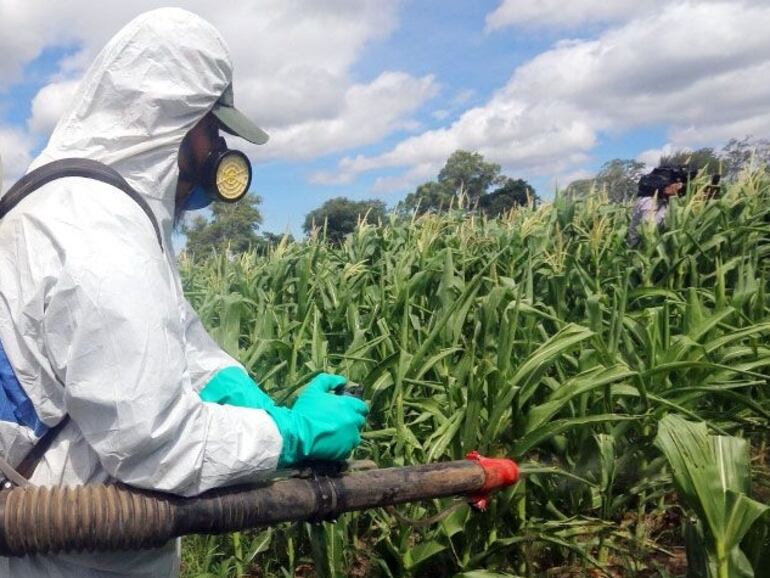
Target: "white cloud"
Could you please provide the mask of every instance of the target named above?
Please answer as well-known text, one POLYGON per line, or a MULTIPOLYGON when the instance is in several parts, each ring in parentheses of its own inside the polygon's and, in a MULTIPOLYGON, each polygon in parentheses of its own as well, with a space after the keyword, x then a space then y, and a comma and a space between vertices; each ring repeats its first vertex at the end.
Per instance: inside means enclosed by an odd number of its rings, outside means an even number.
POLYGON ((221 10, 220 3, 207 1, 207 10, 198 12, 218 27, 226 39, 232 51, 235 69, 236 103, 248 113, 275 130, 312 120, 333 119, 340 113, 345 94, 353 83, 349 77, 350 68, 357 61, 366 44, 388 35, 396 25, 397 0, 327 0, 310 2, 273 0, 258 2, 242 0, 228 4, 228 10, 221 10), (239 7, 234 11, 230 10, 231 4, 239 7))
POLYGON ((21 68, 48 46, 70 45, 76 49, 60 63, 60 70, 34 99, 28 129, 43 135, 54 126, 68 92, 105 42, 136 14, 164 5, 180 5, 210 20, 224 35, 233 55, 236 104, 271 133, 271 144, 264 148, 270 158, 305 158, 371 142, 399 129, 416 129, 410 114, 437 90, 432 77, 415 78, 400 72, 386 71, 370 82, 355 82, 350 73, 366 45, 387 36, 397 24, 398 0, 235 0, 224 5, 216 0, 167 1, 159 0, 93 4, 90 0, 72 0, 66 3, 52 3, 39 0, 7 0, 0 7, 0 91, 18 79, 21 68))
POLYGON ((369 84, 351 85, 340 99, 339 109, 334 117, 308 120, 270 131, 272 135, 270 146, 261 151, 262 158, 310 158, 323 154, 367 144, 378 140, 395 130, 410 130, 416 128, 409 116, 421 104, 435 95, 438 88, 432 75, 417 79, 403 73, 387 72, 382 74, 369 84))
MULTIPOLYGON (((504 0, 487 17, 488 29, 534 26, 570 29, 587 24, 610 24, 594 38, 562 41, 514 70, 508 82, 483 103, 470 91, 460 91, 433 115, 436 120, 446 119, 447 126, 410 136, 382 154, 345 157, 334 173, 315 173, 314 183, 349 183, 362 172, 396 168, 405 172, 378 179, 376 189, 387 192, 434 176, 451 152, 459 148, 477 150, 517 176, 566 175, 580 168, 604 133, 618 134, 644 126, 666 126, 671 147, 694 147, 749 133, 765 137, 770 131, 770 37, 765 30, 770 14, 766 0, 647 0, 643 2, 578 0, 572 2, 504 0)), ((372 80, 355 79, 353 68, 368 44, 387 36, 396 26, 399 0, 234 0, 225 6, 213 0, 168 1, 156 0, 96 4, 82 0, 59 3, 40 0, 5 0, 0 6, 0 91, 18 78, 19 70, 44 48, 64 43, 76 47, 33 101, 28 129, 42 137, 53 125, 70 87, 106 40, 137 13, 162 5, 179 4, 213 21, 230 44, 235 66, 236 103, 271 133, 271 144, 254 150, 254 159, 307 159, 376 142, 397 131, 416 132, 415 112, 440 89, 432 76, 417 78, 398 71, 384 71, 372 80)), ((16 131, 15 145, 32 147, 30 138, 16 131)))
MULTIPOLYGON (((672 4, 671 0, 536 0, 502 0, 497 8, 486 16, 486 24, 487 32, 508 27, 574 29, 585 25, 600 24, 616 24, 659 13, 666 6, 672 4)), ((724 3, 726 0, 690 0, 689 4, 724 3)), ((763 0, 751 0, 759 5, 763 0)))
POLYGON ((445 121, 451 117, 456 116, 469 106, 469 102, 476 96, 476 90, 465 88, 457 91, 451 99, 446 107, 435 110, 430 114, 436 121, 445 121))
POLYGON ((510 26, 525 26, 571 28, 590 23, 625 20, 644 12, 648 12, 663 4, 665 0, 571 0, 566 2, 562 0, 542 0, 534 2, 530 0, 502 0, 499 6, 486 17, 487 30, 494 30, 510 26))
POLYGON ((418 184, 428 181, 435 176, 434 166, 430 163, 425 163, 411 168, 410 170, 400 175, 392 176, 378 177, 375 181, 371 192, 375 194, 388 194, 416 188, 418 184))
POLYGON ((120 26, 141 12, 151 7, 159 6, 157 2, 138 0, 134 2, 114 2, 107 5, 96 5, 86 0, 71 0, 67 2, 49 2, 42 0, 5 0, 0 7, 0 54, 4 55, 0 63, 0 89, 6 88, 18 79, 23 66, 36 57, 47 47, 58 45, 76 45, 82 43, 82 51, 93 55, 120 26))
POLYGON ((508 101, 495 98, 486 105, 467 111, 449 127, 430 131, 403 141, 386 153, 372 157, 359 156, 342 160, 339 165, 340 172, 348 182, 359 173, 382 168, 422 166, 432 168, 427 174, 435 175, 451 153, 459 148, 481 152, 484 156, 509 168, 552 174, 586 159, 586 154, 596 143, 596 134, 586 122, 580 119, 577 111, 558 103, 549 103, 544 106, 534 105, 529 106, 517 101, 508 101))
POLYGON ((458 91, 452 100, 453 105, 461 105, 466 103, 472 99, 476 95, 476 91, 472 89, 466 88, 458 91))
POLYGON ((478 151, 513 172, 533 176, 568 173, 580 167, 603 133, 617 134, 644 126, 669 126, 669 139, 675 148, 693 147, 747 134, 770 134, 770 83, 770 36, 765 33, 765 24, 770 21, 770 5, 750 2, 671 2, 662 10, 601 33, 596 39, 563 41, 517 68, 506 85, 495 93, 485 104, 466 111, 452 125, 408 138, 383 154, 343 159, 337 169, 348 180, 365 171, 430 164, 437 171, 450 153, 459 148, 478 151))
POLYGON ((659 164, 661 157, 670 155, 679 150, 684 150, 684 147, 676 149, 672 143, 667 143, 660 147, 646 150, 637 155, 636 160, 644 163, 648 167, 655 167, 659 164))
POLYGON ((0 126, 0 163, 2 167, 0 182, 0 190, 5 191, 20 177, 22 176, 32 159, 29 152, 33 146, 33 142, 25 132, 18 129, 0 126))
POLYGON ((39 91, 31 103, 31 115, 28 121, 28 127, 33 133, 42 134, 47 134, 52 131, 73 96, 79 81, 71 80, 51 83, 39 91))

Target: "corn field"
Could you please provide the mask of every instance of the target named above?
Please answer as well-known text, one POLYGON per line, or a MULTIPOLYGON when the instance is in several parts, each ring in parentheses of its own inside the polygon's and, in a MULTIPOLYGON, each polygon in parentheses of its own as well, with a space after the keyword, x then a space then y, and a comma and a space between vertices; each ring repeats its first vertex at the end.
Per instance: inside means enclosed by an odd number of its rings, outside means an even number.
MULTIPOLYGON (((185 538, 183 553, 183 576, 418 576, 471 578, 605 576, 710 578, 770 576, 770 516, 770 471, 767 460, 770 407, 770 180, 761 172, 744 175, 717 199, 706 199, 702 183, 671 203, 663 231, 645 230, 640 246, 630 249, 626 241, 629 207, 609 203, 599 193, 576 203, 557 196, 554 203, 515 209, 503 219, 488 220, 457 212, 359 227, 339 248, 324 243, 322 231, 302 243, 283 242, 266 255, 216 256, 197 262, 181 257, 186 294, 217 341, 243 364, 278 402, 288 402, 316 371, 334 371, 362 385, 371 409, 363 444, 354 457, 372 459, 383 467, 463 458, 473 448, 487 455, 513 457, 523 466, 523 482, 493 498, 489 511, 477 514, 464 507, 428 529, 406 525, 384 510, 343 515, 336 523, 290 525, 229 535, 185 538)), ((434 514, 450 502, 438 501, 398 508, 412 519, 434 514)))

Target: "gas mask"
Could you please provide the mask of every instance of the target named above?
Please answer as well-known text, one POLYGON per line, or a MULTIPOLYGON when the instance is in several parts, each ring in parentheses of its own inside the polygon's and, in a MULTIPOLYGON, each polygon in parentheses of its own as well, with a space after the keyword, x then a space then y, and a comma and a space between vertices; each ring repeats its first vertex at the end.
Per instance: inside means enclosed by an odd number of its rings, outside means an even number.
POLYGON ((189 180, 193 180, 196 184, 184 203, 183 210, 194 210, 203 208, 216 201, 231 203, 239 201, 248 192, 252 177, 251 165, 245 154, 240 151, 229 149, 224 138, 217 137, 214 149, 209 154, 197 175, 186 175, 189 180))

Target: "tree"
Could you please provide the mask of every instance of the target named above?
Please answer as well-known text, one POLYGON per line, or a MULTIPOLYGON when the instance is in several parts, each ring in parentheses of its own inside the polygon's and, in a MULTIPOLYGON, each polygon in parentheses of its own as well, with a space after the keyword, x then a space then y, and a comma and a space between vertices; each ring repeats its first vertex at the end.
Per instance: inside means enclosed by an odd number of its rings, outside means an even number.
POLYGON ((463 197, 466 204, 472 207, 477 205, 493 186, 503 186, 507 178, 501 175, 501 168, 499 164, 487 162, 480 153, 457 150, 448 159, 438 175, 437 180, 422 184, 399 204, 398 209, 403 212, 415 211, 419 214, 446 211, 452 206, 457 207, 459 198, 463 197))
POLYGON ((507 176, 500 187, 491 193, 482 196, 479 200, 479 208, 483 213, 489 217, 497 217, 505 213, 515 206, 525 205, 531 200, 537 202, 538 198, 533 187, 522 179, 513 179, 507 176))
POLYGON ((754 139, 751 137, 747 136, 741 139, 731 139, 723 148, 720 156, 723 161, 723 173, 726 179, 733 181, 737 179, 743 169, 753 160, 759 165, 770 166, 770 141, 763 139, 754 139))
POLYGON ((264 244, 270 246, 276 246, 281 243, 285 237, 289 243, 293 243, 294 239, 293 235, 289 234, 280 234, 264 231, 260 236, 260 241, 264 244))
POLYGON ((575 181, 568 186, 566 192, 569 197, 573 199, 584 198, 594 186, 598 190, 606 190, 611 201, 616 202, 624 202, 635 197, 638 190, 638 181, 645 171, 645 164, 632 159, 614 159, 605 163, 593 179, 582 179, 575 181))
POLYGON ((455 195, 454 191, 445 185, 434 181, 420 184, 414 192, 409 194, 399 205, 399 210, 403 212, 410 212, 415 211, 419 214, 423 214, 429 212, 439 212, 447 210, 452 204, 455 195))
POLYGON ((613 159, 603 165, 596 177, 601 186, 606 188, 610 200, 616 202, 623 202, 635 198, 638 191, 638 181, 645 171, 645 164, 636 160, 626 159, 613 159))
POLYGON ((465 195, 472 204, 479 200, 482 195, 486 194, 489 188, 494 185, 502 184, 500 164, 486 162, 480 153, 456 150, 448 159, 445 165, 438 174, 438 183, 451 190, 457 195, 465 195))
POLYGON ((294 243, 294 237, 290 234, 283 235, 271 232, 263 231, 258 235, 256 244, 252 244, 252 249, 261 255, 265 255, 272 249, 276 247, 286 238, 288 243, 294 243))
POLYGON ((262 222, 262 216, 258 207, 262 199, 256 195, 250 194, 237 203, 229 203, 217 202, 211 205, 212 216, 208 219, 197 215, 190 224, 184 223, 181 228, 187 239, 186 251, 195 256, 206 256, 213 250, 221 252, 228 250, 234 253, 239 253, 247 251, 259 243, 257 231, 262 222))
POLYGON ((309 233, 313 228, 326 226, 326 235, 328 240, 335 244, 341 244, 345 236, 353 232, 361 219, 373 224, 385 219, 386 207, 382 201, 376 200, 353 201, 344 197, 337 197, 327 201, 320 207, 307 214, 303 227, 305 233, 309 233))
POLYGON ((659 166, 672 165, 687 165, 694 170, 700 170, 704 169, 710 173, 715 173, 719 170, 720 164, 720 159, 712 147, 704 147, 694 151, 680 150, 668 155, 661 156, 659 166))
POLYGON ((578 179, 573 181, 566 187, 565 192, 566 198, 573 201, 586 198, 594 188, 599 188, 595 178, 585 178, 583 179, 578 179))

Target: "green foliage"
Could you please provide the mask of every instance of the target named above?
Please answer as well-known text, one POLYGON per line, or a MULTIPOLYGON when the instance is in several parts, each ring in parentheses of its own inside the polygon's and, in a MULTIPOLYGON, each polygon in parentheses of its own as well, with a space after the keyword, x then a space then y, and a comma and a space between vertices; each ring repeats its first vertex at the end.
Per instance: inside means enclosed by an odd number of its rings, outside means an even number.
MULTIPOLYGON (((665 232, 651 232, 635 250, 627 247, 628 208, 593 195, 574 203, 561 194, 550 204, 519 207, 496 219, 453 213, 431 214, 379 227, 363 223, 337 247, 313 237, 300 244, 283 242, 265 255, 250 253, 229 260, 220 254, 203 263, 181 259, 185 292, 214 337, 243 364, 278 402, 288 401, 316 370, 333 370, 362 385, 371 410, 359 458, 371 458, 383 467, 462 458, 468 450, 518 459, 525 475, 521 484, 494 497, 486 514, 460 509, 440 524, 424 529, 403 525, 385 509, 346 514, 335 525, 309 532, 303 524, 275 527, 270 544, 243 572, 261 575, 450 576, 682 576, 671 566, 682 543, 679 520, 681 509, 665 459, 654 444, 659 422, 669 413, 708 423, 711 432, 745 439, 759 456, 768 445, 770 349, 770 180, 761 172, 728 186, 719 200, 704 199, 705 178, 669 206, 665 232)), ((244 561, 253 547, 252 534, 243 533, 239 555, 229 536, 204 546, 198 538, 185 540, 186 561, 191 548, 214 552, 207 563, 186 564, 185 577, 216 569, 232 558, 244 561)), ((754 525, 740 546, 752 565, 766 560, 767 530, 754 525)), ((449 503, 446 499, 398 507, 409 518, 431 515, 449 503)), ((757 459, 752 477, 761 491, 751 499, 767 502, 770 475, 757 459)))
POLYGON ((440 212, 445 211, 452 207, 457 207, 458 202, 455 191, 444 184, 433 181, 429 181, 418 186, 415 192, 408 194, 404 200, 399 205, 400 211, 409 213, 413 211, 419 214, 423 214, 431 212, 440 212))
MULTIPOLYGON (((691 567, 691 574, 711 578, 753 578, 760 568, 753 568, 739 545, 754 524, 770 508, 750 498, 750 470, 748 446, 745 439, 728 436, 708 436, 706 423, 693 423, 674 415, 668 415, 661 420, 655 444, 663 451, 670 465, 677 489, 684 502, 698 517, 698 523, 694 530, 700 539, 693 542, 691 548, 706 548, 708 560, 707 568, 691 567)), ((691 560, 706 558, 691 554, 691 560)))
MULTIPOLYGON (((703 170, 709 174, 721 173, 727 181, 736 182, 744 169, 765 171, 770 164, 770 142, 766 139, 754 139, 750 137, 739 139, 732 139, 718 152, 709 146, 694 151, 680 150, 660 157, 659 165, 688 165, 697 170, 703 170)), ((636 196, 638 188, 638 181, 642 174, 648 170, 643 163, 629 159, 615 159, 606 163, 595 177, 576 180, 569 184, 565 192, 566 196, 571 199, 585 199, 593 190, 607 195, 610 200, 618 202, 628 201, 636 196)))
POLYGON ((766 139, 754 139, 747 136, 740 139, 733 138, 723 147, 721 157, 723 161, 723 173, 728 180, 734 181, 738 179, 741 173, 745 168, 756 169, 767 169, 770 164, 770 140, 766 139))
POLYGON ((241 253, 257 246, 260 242, 257 231, 262 222, 262 215, 258 208, 262 199, 256 195, 250 194, 237 203, 229 203, 217 202, 211 205, 211 217, 207 219, 201 216, 196 216, 190 224, 184 223, 181 230, 187 239, 186 252, 197 257, 208 256, 212 251, 220 253, 241 253))
POLYGON ((682 150, 676 151, 668 155, 661 156, 659 166, 670 165, 687 165, 694 170, 704 170, 710 174, 718 173, 723 162, 712 147, 704 147, 694 151, 682 150))
POLYGON ((612 202, 623 202, 634 198, 637 193, 639 179, 645 171, 644 163, 630 159, 614 159, 605 163, 597 175, 591 179, 580 179, 570 184, 566 192, 571 199, 583 199, 594 189, 605 193, 612 202))
POLYGON ((490 193, 480 197, 478 205, 480 210, 487 216, 492 218, 501 216, 513 207, 526 205, 531 202, 535 202, 539 200, 533 187, 524 180, 520 179, 505 178, 500 187, 490 193))
POLYGON ((488 190, 491 186, 500 184, 501 168, 499 164, 486 162, 480 153, 457 150, 449 157, 445 165, 438 174, 438 183, 453 191, 458 195, 467 197, 471 203, 479 200, 488 190))
POLYGON ((385 204, 379 200, 369 200, 355 201, 342 197, 337 197, 327 201, 320 207, 307 214, 303 226, 304 231, 308 235, 314 228, 322 228, 325 233, 325 237, 334 244, 340 244, 346 236, 353 232, 360 221, 375 224, 385 220, 386 212, 385 204))
POLYGON ((487 162, 480 153, 458 150, 451 155, 439 173, 436 181, 432 181, 422 184, 399 204, 399 210, 403 213, 415 212, 419 214, 445 212, 451 208, 475 207, 488 216, 498 216, 515 207, 537 200, 534 190, 526 181, 502 176, 500 165, 487 162), (496 188, 490 193, 492 187, 496 188))

